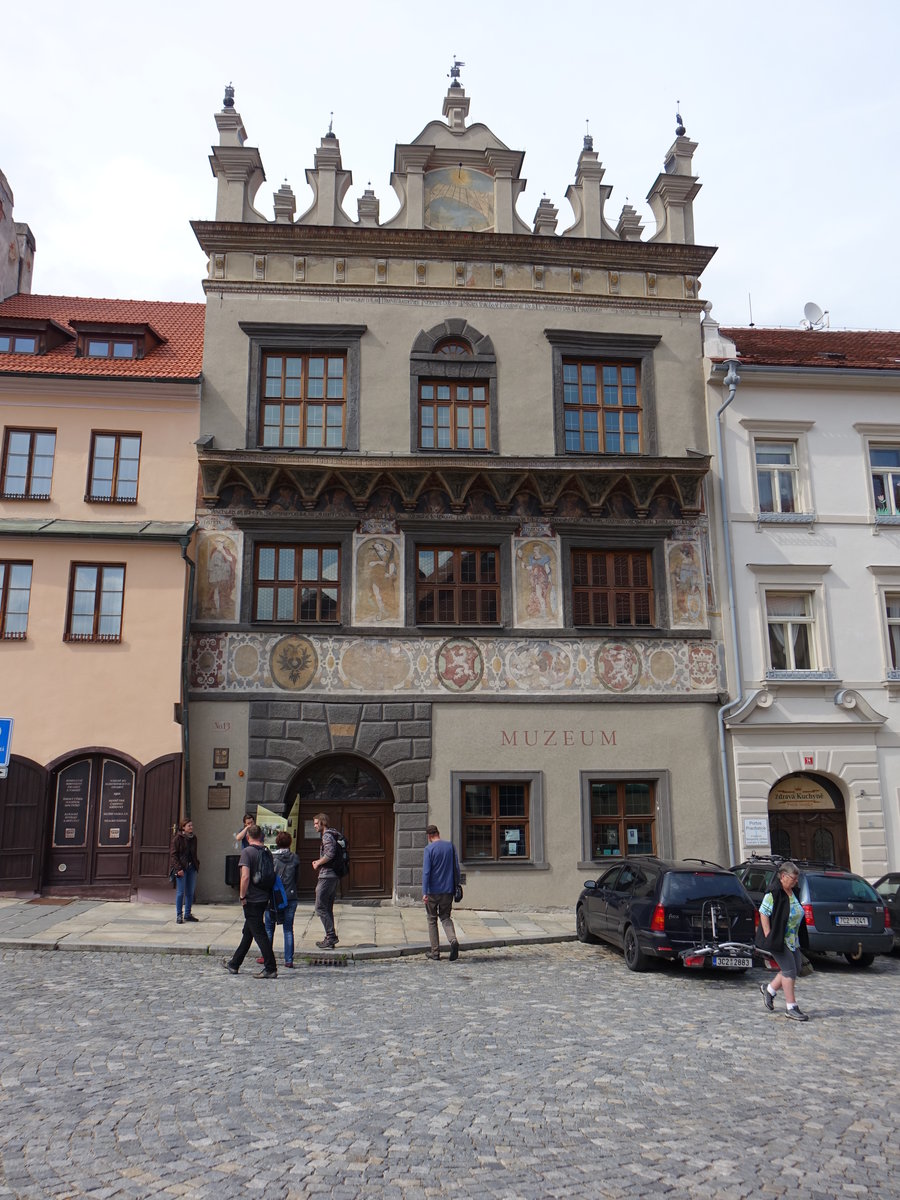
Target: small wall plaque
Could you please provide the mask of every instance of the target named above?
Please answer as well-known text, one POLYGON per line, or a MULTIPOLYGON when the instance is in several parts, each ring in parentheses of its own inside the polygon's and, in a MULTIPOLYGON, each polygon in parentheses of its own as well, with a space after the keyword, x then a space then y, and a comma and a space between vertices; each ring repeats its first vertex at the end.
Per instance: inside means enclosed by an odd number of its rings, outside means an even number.
POLYGON ((208 787, 208 809, 230 809, 231 786, 218 785, 208 787))
POLYGON ((229 748, 214 748, 213 753, 213 769, 227 769, 229 765, 229 748))

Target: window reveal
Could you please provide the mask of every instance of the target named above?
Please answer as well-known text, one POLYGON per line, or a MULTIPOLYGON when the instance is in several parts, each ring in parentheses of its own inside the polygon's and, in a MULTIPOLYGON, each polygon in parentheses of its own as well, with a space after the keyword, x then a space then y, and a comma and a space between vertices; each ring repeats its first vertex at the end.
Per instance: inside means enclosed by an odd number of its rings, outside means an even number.
POLYGON ((572 554, 573 617, 575 625, 616 626, 653 626, 654 620, 651 556, 649 551, 574 550, 572 554))
POLYGON ((337 623, 340 619, 340 550, 339 546, 291 545, 258 545, 255 551, 253 619, 257 621, 327 623, 337 623))
POLYGON ((563 410, 566 453, 637 454, 641 452, 641 414, 638 366, 631 364, 563 360, 563 410))
POLYGON ((796 442, 780 442, 758 441, 755 445, 755 451, 759 507, 761 513, 793 513, 798 511, 798 474, 796 442))
POLYGON ((26 637, 32 574, 32 562, 0 561, 0 639, 13 640, 20 640, 26 637))
POLYGON ((885 597, 886 614, 889 646, 891 659, 891 669, 900 671, 900 593, 889 593, 885 597))
POLYGON ((92 440, 88 500, 133 503, 137 501, 138 474, 141 445, 141 434, 93 433, 92 440))
POLYGON ((886 516, 900 516, 900 446, 870 446, 869 450, 875 510, 877 515, 886 516))
POLYGON ((260 423, 261 445, 288 447, 344 447, 346 443, 346 356, 339 355, 303 354, 295 353, 273 354, 264 354, 260 423))
POLYGON ((51 430, 29 429, 7 429, 3 461, 2 494, 4 499, 49 499, 54 461, 56 432, 51 430))
POLYGON ((73 563, 71 570, 66 641, 117 642, 121 641, 125 568, 124 564, 93 564, 73 563))
POLYGON ((422 381, 419 385, 419 448, 426 449, 489 450, 488 402, 488 388, 486 384, 422 381))
POLYGON ((637 781, 609 781, 591 780, 590 785, 591 857, 595 859, 614 855, 655 854, 655 792, 653 783, 637 781))
POLYGON ((816 667, 814 647, 814 624, 812 594, 805 592, 767 592, 766 604, 770 665, 772 670, 810 670, 816 667))
POLYGON ((417 547, 416 619, 418 624, 478 625, 499 623, 500 618, 500 587, 498 553, 495 548, 459 547, 417 547))

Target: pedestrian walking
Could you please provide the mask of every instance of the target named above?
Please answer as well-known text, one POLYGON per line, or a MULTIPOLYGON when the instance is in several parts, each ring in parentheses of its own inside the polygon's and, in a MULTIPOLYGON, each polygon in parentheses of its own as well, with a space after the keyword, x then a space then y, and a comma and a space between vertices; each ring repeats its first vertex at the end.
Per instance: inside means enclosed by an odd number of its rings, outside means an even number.
POLYGON ((249 828, 255 823, 255 817, 249 813, 245 813, 243 817, 242 829, 234 835, 235 849, 238 852, 242 851, 247 844, 247 837, 249 828))
POLYGON ((244 922, 241 942, 231 958, 222 960, 224 966, 231 974, 237 974, 254 938, 262 955, 263 965, 261 970, 254 973, 254 978, 273 979, 277 977, 277 967, 270 939, 265 928, 264 915, 271 898, 271 887, 265 887, 253 879, 260 880, 260 867, 263 856, 269 854, 263 844, 263 833, 258 824, 254 823, 248 829, 246 838, 247 844, 241 853, 239 862, 240 876, 240 899, 244 912, 244 922))
POLYGON ((441 839, 438 826, 431 824, 426 827, 428 842, 425 848, 423 860, 423 897, 427 918, 430 947, 426 957, 436 961, 440 959, 440 945, 437 925, 440 920, 449 944, 449 961, 454 961, 458 958, 459 946, 451 914, 455 890, 460 881, 460 870, 456 850, 452 843, 441 839))
POLYGON ((170 871, 175 873, 176 890, 175 903, 177 924, 182 924, 186 922, 197 923, 198 919, 192 914, 192 910, 199 864, 197 849, 198 844, 192 821, 188 819, 178 821, 177 831, 173 837, 170 847, 170 871))
MULTIPOLYGON (((286 831, 280 831, 276 836, 276 849, 273 854, 276 873, 281 880, 287 897, 287 905, 282 914, 276 914, 274 907, 270 905, 266 910, 264 918, 266 931, 274 948, 274 933, 276 922, 282 923, 284 942, 284 967, 290 969, 294 968, 294 919, 298 903, 297 888, 297 875, 300 865, 300 859, 291 849, 291 835, 286 831)), ((257 963, 263 963, 263 958, 258 958, 257 963)))
POLYGON ((312 868, 318 872, 315 905, 315 912, 322 922, 324 931, 323 940, 316 942, 316 946, 322 949, 333 949, 338 943, 333 914, 334 900, 339 882, 339 878, 333 866, 338 849, 333 830, 329 829, 329 819, 326 813, 318 813, 314 818, 314 826, 320 837, 320 850, 319 857, 312 861, 312 868))
POLYGON ((765 895, 759 909, 762 935, 757 943, 774 958, 780 970, 769 984, 760 984, 764 1005, 769 1012, 773 1012, 775 997, 779 989, 783 990, 786 1006, 786 1017, 805 1023, 809 1018, 799 1007, 795 994, 795 983, 803 963, 801 945, 808 945, 804 910, 793 891, 799 881, 799 871, 794 863, 786 861, 779 866, 770 892, 765 895))

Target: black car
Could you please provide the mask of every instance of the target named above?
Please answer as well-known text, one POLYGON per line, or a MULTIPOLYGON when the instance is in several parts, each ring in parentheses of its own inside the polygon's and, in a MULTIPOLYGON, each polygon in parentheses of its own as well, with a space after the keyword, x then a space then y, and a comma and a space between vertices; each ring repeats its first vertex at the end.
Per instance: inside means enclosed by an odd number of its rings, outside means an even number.
POLYGON ((900 872, 892 872, 883 876, 872 885, 884 902, 890 916, 891 925, 894 939, 894 950, 900 948, 900 872))
POLYGON ((576 905, 576 932, 582 942, 606 941, 623 948, 626 965, 633 971, 644 971, 654 959, 682 962, 687 967, 709 966, 738 972, 753 965, 756 912, 754 904, 737 877, 723 867, 700 860, 670 861, 650 856, 630 856, 611 865, 598 880, 586 882, 576 905))
MULTIPOLYGON (((876 954, 891 952, 894 941, 889 913, 884 900, 868 882, 860 876, 829 863, 793 860, 801 873, 795 893, 805 912, 810 954, 842 954, 851 965, 862 968, 870 966, 876 954)), ((754 856, 732 869, 758 905, 773 886, 779 865, 785 860, 777 856, 754 856)))

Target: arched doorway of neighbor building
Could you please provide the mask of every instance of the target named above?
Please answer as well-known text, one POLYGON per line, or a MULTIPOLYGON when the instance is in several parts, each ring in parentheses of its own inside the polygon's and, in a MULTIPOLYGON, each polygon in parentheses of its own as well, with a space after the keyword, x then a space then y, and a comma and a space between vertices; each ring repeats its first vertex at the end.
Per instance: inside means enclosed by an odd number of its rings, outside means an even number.
POLYGON ((769 792, 768 805, 771 849, 773 853, 789 858, 828 862, 846 868, 850 868, 844 798, 839 786, 826 776, 810 772, 789 775, 778 781, 769 792))
POLYGON ((350 873, 341 882, 338 895, 344 899, 372 900, 391 897, 393 889, 394 825, 392 790, 381 772, 370 763, 356 756, 333 754, 315 759, 299 770, 288 786, 284 810, 301 864, 298 883, 300 899, 311 899, 315 894, 316 874, 310 864, 318 856, 319 839, 312 823, 317 812, 326 812, 330 826, 339 829, 347 839, 350 857, 350 873))

